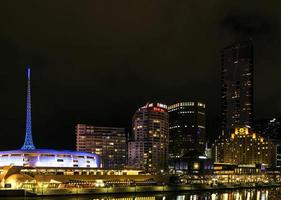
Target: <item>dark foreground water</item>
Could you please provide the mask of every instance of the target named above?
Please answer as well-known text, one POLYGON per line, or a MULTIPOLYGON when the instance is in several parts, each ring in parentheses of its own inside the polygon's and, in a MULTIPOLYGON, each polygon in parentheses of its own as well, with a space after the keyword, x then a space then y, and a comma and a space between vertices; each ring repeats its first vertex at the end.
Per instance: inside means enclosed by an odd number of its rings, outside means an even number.
POLYGON ((208 192, 176 193, 154 194, 141 194, 133 195, 135 194, 123 195, 102 195, 80 196, 48 197, 13 197, 9 198, 5 197, 0 198, 0 200, 4 199, 7 200, 281 200, 281 188, 269 188, 265 189, 253 189, 239 190, 208 192))

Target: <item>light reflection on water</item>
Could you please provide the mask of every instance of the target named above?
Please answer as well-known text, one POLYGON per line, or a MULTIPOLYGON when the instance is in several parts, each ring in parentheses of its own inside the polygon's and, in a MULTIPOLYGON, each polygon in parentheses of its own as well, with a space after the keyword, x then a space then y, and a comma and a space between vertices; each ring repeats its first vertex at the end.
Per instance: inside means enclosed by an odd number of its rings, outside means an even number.
POLYGON ((100 196, 102 195, 88 196, 80 196, 48 197, 34 197, 24 198, 24 197, 0 198, 0 200, 59 200, 281 200, 281 188, 271 188, 269 189, 251 189, 235 191, 235 190, 230 191, 212 192, 205 192, 183 193, 177 193, 155 194, 146 195, 144 194, 137 194, 136 196, 132 195, 108 195, 100 196))

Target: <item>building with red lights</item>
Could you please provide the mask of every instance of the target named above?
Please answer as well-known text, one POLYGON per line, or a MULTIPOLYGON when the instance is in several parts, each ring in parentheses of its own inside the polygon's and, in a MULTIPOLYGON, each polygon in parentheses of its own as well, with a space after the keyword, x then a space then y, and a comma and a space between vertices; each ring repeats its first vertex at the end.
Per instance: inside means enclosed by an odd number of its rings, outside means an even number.
POLYGON ((137 110, 133 117, 132 124, 132 129, 133 135, 132 140, 128 144, 128 156, 129 166, 136 168, 140 168, 144 169, 148 171, 156 171, 168 168, 167 167, 168 159, 169 132, 169 127, 167 107, 166 105, 158 103, 148 103, 142 107, 137 110))

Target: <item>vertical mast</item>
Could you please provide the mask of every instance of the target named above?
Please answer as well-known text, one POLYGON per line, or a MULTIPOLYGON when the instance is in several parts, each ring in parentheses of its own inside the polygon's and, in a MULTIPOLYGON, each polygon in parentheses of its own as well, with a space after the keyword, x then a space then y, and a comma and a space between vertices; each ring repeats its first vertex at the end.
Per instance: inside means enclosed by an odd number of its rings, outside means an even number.
POLYGON ((27 69, 27 92, 26 117, 26 127, 25 140, 23 145, 21 149, 24 150, 32 150, 36 149, 33 143, 32 134, 32 127, 31 110, 31 71, 29 67, 27 69))

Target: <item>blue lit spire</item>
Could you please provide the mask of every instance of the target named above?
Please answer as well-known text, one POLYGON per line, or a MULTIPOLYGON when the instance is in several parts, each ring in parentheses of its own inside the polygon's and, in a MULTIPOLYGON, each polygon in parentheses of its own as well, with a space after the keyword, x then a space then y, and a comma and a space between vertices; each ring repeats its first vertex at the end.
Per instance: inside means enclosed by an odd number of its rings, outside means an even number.
POLYGON ((21 149, 24 150, 32 150, 36 149, 33 143, 32 134, 32 127, 31 110, 31 79, 31 71, 29 67, 28 66, 27 73, 27 95, 26 120, 26 128, 25 141, 21 149))

